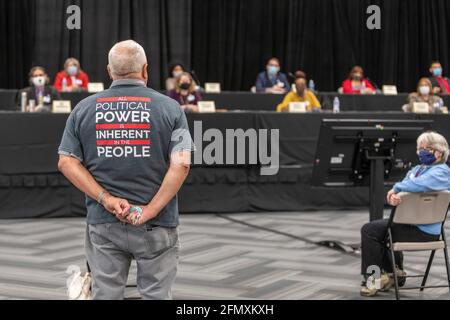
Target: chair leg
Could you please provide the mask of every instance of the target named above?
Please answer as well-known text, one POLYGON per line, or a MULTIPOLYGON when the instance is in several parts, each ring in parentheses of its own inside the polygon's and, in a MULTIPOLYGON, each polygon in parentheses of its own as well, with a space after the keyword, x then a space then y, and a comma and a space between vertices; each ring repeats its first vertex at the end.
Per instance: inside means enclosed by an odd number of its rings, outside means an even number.
POLYGON ((396 270, 395 264, 396 265, 395 257, 393 247, 392 239, 392 235, 390 229, 387 231, 389 232, 389 236, 390 248, 389 248, 391 256, 392 267, 394 279, 395 291, 396 299, 399 300, 400 300, 399 295, 399 288, 397 275, 396 270))
POLYGON ((432 263, 434 258, 435 252, 435 250, 432 250, 428 263, 426 269, 423 280, 421 284, 420 292, 421 291, 423 291, 427 280, 432 263))
POLYGON ((450 291, 450 271, 449 260, 448 256, 447 245, 445 245, 444 250, 445 262, 447 274, 449 289, 450 291))

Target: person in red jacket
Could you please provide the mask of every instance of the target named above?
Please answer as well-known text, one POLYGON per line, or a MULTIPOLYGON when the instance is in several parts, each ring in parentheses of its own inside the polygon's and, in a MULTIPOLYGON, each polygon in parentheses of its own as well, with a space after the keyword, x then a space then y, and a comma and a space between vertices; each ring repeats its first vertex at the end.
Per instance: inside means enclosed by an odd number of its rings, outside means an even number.
POLYGON ((349 74, 348 79, 344 80, 342 84, 343 94, 375 94, 375 89, 373 85, 372 85, 370 81, 364 78, 364 73, 362 67, 358 66, 354 66, 351 70, 349 74))
POLYGON ((57 73, 54 84, 54 86, 58 91, 63 92, 80 91, 87 90, 89 81, 88 75, 83 71, 81 70, 79 61, 74 58, 68 58, 64 64, 64 70, 57 73))

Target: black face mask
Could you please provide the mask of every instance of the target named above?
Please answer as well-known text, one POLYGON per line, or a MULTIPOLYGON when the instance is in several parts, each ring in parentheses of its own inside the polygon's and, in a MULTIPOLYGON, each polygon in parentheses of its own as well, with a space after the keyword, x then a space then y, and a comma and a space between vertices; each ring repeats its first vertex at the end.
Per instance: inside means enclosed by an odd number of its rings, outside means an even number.
POLYGON ((306 87, 302 85, 301 86, 297 85, 296 88, 297 94, 302 95, 303 95, 303 94, 305 91, 306 87))
POLYGON ((352 77, 353 80, 356 81, 360 81, 362 80, 362 76, 358 74, 354 74, 352 77))
POLYGON ((190 87, 190 83, 182 83, 179 85, 180 89, 184 90, 188 90, 190 87))

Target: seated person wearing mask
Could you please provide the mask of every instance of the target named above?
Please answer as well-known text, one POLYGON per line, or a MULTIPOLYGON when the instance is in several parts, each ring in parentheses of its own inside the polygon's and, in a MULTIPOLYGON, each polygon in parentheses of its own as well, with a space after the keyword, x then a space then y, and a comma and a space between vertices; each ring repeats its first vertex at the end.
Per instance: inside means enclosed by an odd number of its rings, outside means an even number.
POLYGON ((185 112, 198 112, 197 102, 202 100, 201 96, 196 89, 195 84, 190 73, 184 72, 176 78, 175 84, 175 88, 167 93, 168 96, 177 101, 185 112))
POLYGON ((348 76, 348 79, 344 80, 342 84, 343 94, 375 94, 375 89, 373 85, 372 85, 370 81, 364 78, 364 73, 362 67, 358 66, 354 66, 351 70, 348 76))
POLYGON ((85 72, 81 70, 79 61, 74 58, 68 58, 64 64, 64 70, 57 73, 54 84, 54 86, 57 90, 61 92, 82 91, 87 90, 89 82, 89 77, 85 72))
POLYGON ((60 96, 53 86, 49 85, 50 80, 44 68, 39 66, 35 66, 30 70, 29 75, 29 80, 30 86, 23 89, 19 91, 17 99, 20 106, 21 101, 22 93, 25 92, 27 97, 27 103, 28 105, 30 100, 35 100, 35 111, 40 112, 50 112, 52 107, 53 100, 61 100, 60 96))
MULTIPOLYGON (((446 164, 449 154, 449 144, 443 136, 435 132, 425 132, 417 138, 417 154, 421 163, 407 173, 403 181, 395 184, 392 190, 387 193, 387 202, 393 206, 398 206, 402 200, 396 195, 400 192, 417 193, 450 190, 450 169, 446 164)), ((374 296, 380 291, 386 291, 394 285, 392 265, 389 253, 384 244, 389 219, 382 219, 366 223, 361 230, 361 273, 365 279, 362 284, 360 292, 362 296, 374 296), (379 290, 367 287, 366 282, 370 266, 378 266, 382 272, 381 277, 381 286, 379 290)), ((394 224, 392 230, 393 242, 417 242, 438 241, 441 231, 441 223, 436 224, 416 225, 394 224)), ((405 279, 406 274, 403 270, 403 256, 401 252, 395 252, 395 258, 398 263, 395 271, 399 277, 405 279)))
POLYGON ((442 113, 441 106, 443 106, 443 102, 442 98, 438 96, 433 94, 432 89, 432 85, 429 79, 424 77, 419 80, 417 87, 417 92, 411 93, 408 97, 406 108, 403 110, 406 112, 413 112, 414 103, 419 102, 423 102, 428 103, 429 107, 429 113, 442 113))
POLYGON ((184 72, 186 72, 186 70, 182 63, 176 62, 173 63, 169 65, 169 78, 166 79, 166 84, 165 82, 166 87, 166 91, 168 92, 175 89, 175 84, 177 76, 178 77, 184 72))
POLYGON ((320 102, 319 102, 314 93, 306 88, 306 78, 302 77, 296 77, 295 84, 296 92, 291 91, 286 95, 281 103, 277 107, 277 112, 287 112, 289 109, 289 103, 294 102, 305 102, 307 106, 307 111, 320 110, 321 108, 320 102))
POLYGON ((431 82, 433 88, 432 92, 435 94, 441 94, 446 95, 450 94, 450 80, 446 77, 443 76, 443 69, 441 63, 438 61, 433 61, 430 67, 429 72, 430 70, 431 75, 429 79, 431 82))
POLYGON ((256 92, 277 93, 285 93, 290 90, 290 85, 285 74, 280 71, 280 61, 274 57, 269 59, 266 65, 266 70, 258 74, 255 86, 256 88, 256 92))

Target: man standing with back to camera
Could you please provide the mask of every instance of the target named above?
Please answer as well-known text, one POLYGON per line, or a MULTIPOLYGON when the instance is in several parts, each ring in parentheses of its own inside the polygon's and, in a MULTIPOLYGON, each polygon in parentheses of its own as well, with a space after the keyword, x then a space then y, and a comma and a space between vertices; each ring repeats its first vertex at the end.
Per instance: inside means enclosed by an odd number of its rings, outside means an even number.
POLYGON ((137 287, 143 299, 171 299, 171 287, 175 279, 178 262, 179 241, 178 236, 178 216, 177 193, 189 173, 190 157, 193 145, 184 113, 175 101, 147 87, 148 75, 145 50, 132 39, 115 44, 109 52, 108 72, 113 81, 109 89, 89 97, 80 102, 68 118, 59 151, 60 158, 58 166, 61 172, 79 189, 86 194, 87 222, 85 249, 93 280, 92 289, 93 299, 123 299, 131 260, 135 258, 137 265, 137 287))

